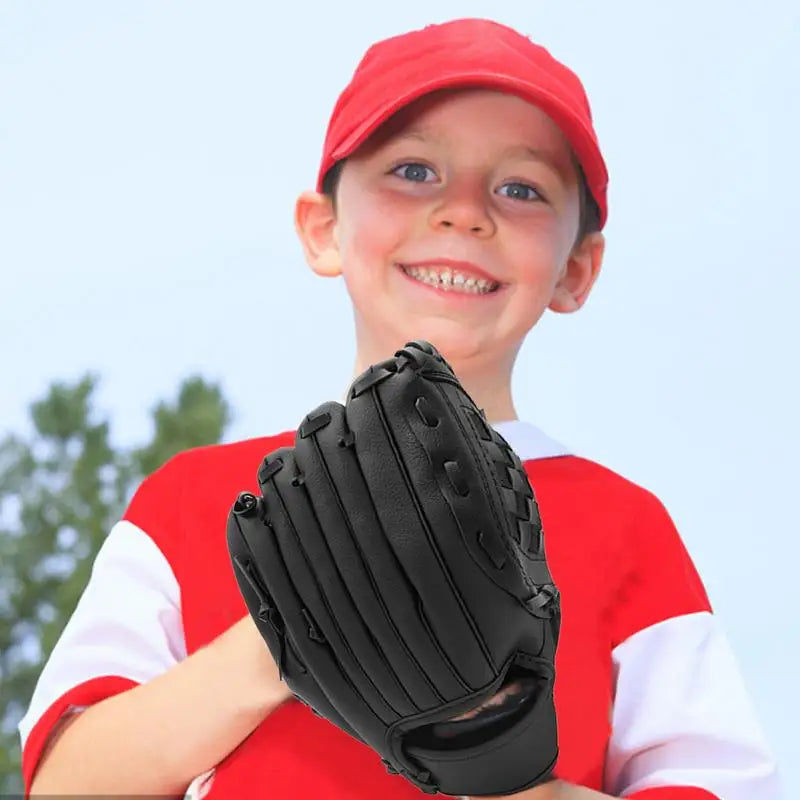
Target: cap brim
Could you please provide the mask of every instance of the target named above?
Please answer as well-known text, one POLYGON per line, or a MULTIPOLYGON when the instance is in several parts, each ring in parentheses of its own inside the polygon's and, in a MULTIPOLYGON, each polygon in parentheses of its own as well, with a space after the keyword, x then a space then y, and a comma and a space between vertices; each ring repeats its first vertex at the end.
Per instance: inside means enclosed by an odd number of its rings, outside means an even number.
POLYGON ((574 151, 583 169, 588 184, 602 210, 606 205, 595 193, 604 190, 607 183, 606 169, 592 131, 586 127, 584 120, 565 105, 559 98, 535 84, 523 81, 518 78, 495 73, 477 72, 460 72, 447 75, 439 75, 435 80, 418 84, 413 89, 395 97, 366 117, 331 153, 328 162, 321 171, 318 180, 319 190, 325 174, 336 162, 353 154, 373 134, 396 113, 416 100, 438 90, 458 88, 484 88, 500 90, 518 96, 542 109, 559 127, 574 151))

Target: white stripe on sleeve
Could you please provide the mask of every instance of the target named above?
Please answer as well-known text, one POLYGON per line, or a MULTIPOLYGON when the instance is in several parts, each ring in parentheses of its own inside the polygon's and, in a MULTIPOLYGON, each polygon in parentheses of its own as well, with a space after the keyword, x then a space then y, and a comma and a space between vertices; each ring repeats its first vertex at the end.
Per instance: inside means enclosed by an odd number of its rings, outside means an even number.
POLYGON ((713 614, 705 611, 671 618, 638 632, 616 647, 612 653, 615 682, 615 698, 612 716, 612 736, 608 746, 605 777, 606 791, 621 797, 643 789, 665 786, 692 786, 705 789, 726 800, 778 800, 781 796, 775 761, 769 750, 730 645, 713 614))
POLYGON ((159 548, 147 534, 129 521, 120 521, 112 529, 98 552, 88 583, 71 617, 40 674, 29 708, 19 725, 22 746, 38 720, 55 701, 72 688, 91 679, 104 676, 117 676, 144 683, 167 670, 187 656, 180 607, 180 591, 172 569, 159 548))

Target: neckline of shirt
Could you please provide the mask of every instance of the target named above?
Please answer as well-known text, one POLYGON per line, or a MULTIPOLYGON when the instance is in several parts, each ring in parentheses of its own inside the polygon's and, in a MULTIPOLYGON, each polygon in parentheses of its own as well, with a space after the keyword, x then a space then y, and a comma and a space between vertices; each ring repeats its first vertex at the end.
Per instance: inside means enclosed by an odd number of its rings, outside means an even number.
POLYGON ((541 459, 570 455, 570 449, 563 444, 553 439, 531 423, 520 420, 508 420, 491 424, 493 428, 506 440, 522 461, 541 459))

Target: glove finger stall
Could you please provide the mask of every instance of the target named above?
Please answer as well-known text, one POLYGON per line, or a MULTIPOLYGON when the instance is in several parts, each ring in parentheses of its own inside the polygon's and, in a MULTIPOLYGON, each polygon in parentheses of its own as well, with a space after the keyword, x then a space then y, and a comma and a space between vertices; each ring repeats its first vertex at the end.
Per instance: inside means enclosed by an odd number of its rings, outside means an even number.
POLYGON ((251 613, 274 658, 281 667, 282 676, 289 687, 304 703, 360 741, 368 743, 375 742, 385 730, 386 721, 378 718, 355 687, 325 639, 319 636, 319 630, 292 581, 272 529, 255 515, 243 518, 230 514, 228 526, 228 542, 238 581, 251 613), (270 608, 269 622, 263 622, 267 614, 258 614, 266 608, 270 608), (358 720, 360 725, 353 725, 352 720, 358 720))
POLYGON ((445 562, 437 544, 435 527, 447 523, 439 507, 422 503, 415 489, 411 474, 420 474, 420 480, 430 473, 430 466, 423 458, 411 461, 415 450, 407 429, 397 427, 398 420, 389 418, 382 406, 380 388, 394 393, 400 385, 414 379, 413 370, 406 370, 349 400, 346 410, 347 426, 354 434, 356 442, 368 442, 370 446, 356 447, 356 456, 374 502, 383 535, 390 543, 402 571, 421 600, 420 608, 433 631, 433 636, 466 686, 475 689, 489 683, 496 674, 496 667, 464 603, 449 564, 445 562))
POLYGON ((337 403, 321 405, 309 418, 326 417, 325 425, 315 424, 313 432, 299 436, 295 448, 297 463, 303 471, 310 499, 324 523, 323 532, 339 575, 346 586, 357 610, 372 635, 376 648, 416 706, 414 710, 430 708, 462 694, 466 687, 454 665, 444 656, 420 612, 420 598, 398 560, 391 542, 383 530, 356 454, 360 448, 360 442, 346 426, 343 407, 337 403))
MULTIPOLYGON (((287 448, 270 456, 283 462, 281 469, 273 469, 268 480, 262 484, 262 494, 267 506, 266 514, 280 553, 283 568, 302 607, 301 615, 293 623, 286 619, 293 632, 307 631, 308 639, 316 644, 325 644, 342 675, 382 721, 389 722, 414 708, 374 648, 371 638, 339 577, 317 517, 308 499, 304 483, 306 477, 296 468, 294 453, 287 448), (394 706, 384 691, 391 694, 402 710, 394 706)), ((271 569, 269 581, 283 578, 283 571, 271 569)))

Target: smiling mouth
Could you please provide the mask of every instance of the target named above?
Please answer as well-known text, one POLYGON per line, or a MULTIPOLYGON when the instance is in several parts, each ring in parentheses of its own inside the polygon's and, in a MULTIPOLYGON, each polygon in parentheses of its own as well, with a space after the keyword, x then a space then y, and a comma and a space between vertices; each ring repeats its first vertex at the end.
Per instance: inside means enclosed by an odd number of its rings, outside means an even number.
POLYGON ((453 269, 447 268, 409 266, 399 263, 397 265, 407 276, 416 281, 444 291, 480 295, 492 294, 501 286, 499 282, 481 278, 477 278, 453 269))

